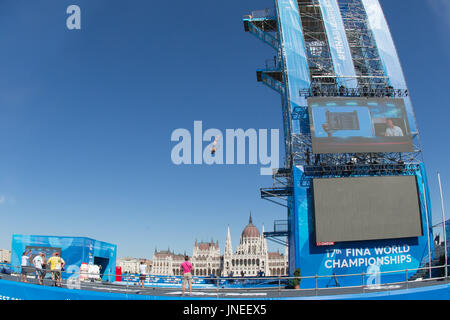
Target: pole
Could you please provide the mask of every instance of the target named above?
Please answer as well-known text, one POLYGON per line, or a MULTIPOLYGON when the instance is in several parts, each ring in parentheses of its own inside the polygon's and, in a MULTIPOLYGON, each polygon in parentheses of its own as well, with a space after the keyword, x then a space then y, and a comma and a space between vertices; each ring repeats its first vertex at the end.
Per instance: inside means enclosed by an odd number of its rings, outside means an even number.
POLYGON ((408 290, 408 269, 405 269, 405 277, 406 287, 408 290))
POLYGON ((447 246, 446 227, 445 212, 443 196, 441 179, 440 174, 438 171, 438 178, 440 191, 442 215, 443 223, 443 230, 444 242, 444 246, 445 264, 444 262, 445 270, 445 277, 447 280, 448 275, 447 260, 447 246))
POLYGON ((428 256, 429 260, 428 262, 429 268, 428 273, 429 271, 429 277, 430 279, 432 275, 431 268, 432 268, 431 253, 430 234, 430 230, 429 219, 428 214, 429 216, 428 210, 426 193, 425 186, 423 182, 422 181, 422 185, 424 194, 424 198, 425 204, 424 202, 426 216, 427 230, 427 234, 428 242, 427 240, 428 246, 428 256))
POLYGON ((316 273, 315 278, 315 293, 317 297, 318 293, 318 285, 317 280, 318 282, 318 277, 316 273))

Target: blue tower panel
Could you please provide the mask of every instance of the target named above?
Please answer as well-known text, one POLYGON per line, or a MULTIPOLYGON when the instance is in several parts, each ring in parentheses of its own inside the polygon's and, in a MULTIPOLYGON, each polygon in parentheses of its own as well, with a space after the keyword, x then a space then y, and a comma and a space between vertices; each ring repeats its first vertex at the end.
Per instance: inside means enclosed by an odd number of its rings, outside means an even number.
POLYGON ((337 77, 337 82, 339 86, 343 86, 347 88, 358 88, 358 83, 356 77, 355 69, 352 58, 351 52, 346 35, 342 18, 337 0, 319 0, 320 5, 328 38, 328 41, 330 48, 334 66, 334 70, 337 77))
MULTIPOLYGON (((302 89, 309 88, 311 84, 306 49, 297 1, 295 0, 276 0, 278 16, 279 30, 283 55, 284 67, 284 72, 286 76, 286 87, 285 98, 288 103, 288 107, 291 112, 297 107, 306 105, 306 98, 300 97, 299 92, 302 89)), ((297 122, 292 122, 292 133, 299 133, 299 127, 297 122)))

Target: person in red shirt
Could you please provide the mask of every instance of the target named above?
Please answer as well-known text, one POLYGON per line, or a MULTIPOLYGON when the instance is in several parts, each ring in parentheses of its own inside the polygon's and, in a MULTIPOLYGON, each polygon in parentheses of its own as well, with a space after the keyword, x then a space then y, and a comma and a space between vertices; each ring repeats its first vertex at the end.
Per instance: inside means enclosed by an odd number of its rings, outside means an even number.
POLYGON ((183 275, 182 284, 182 295, 184 295, 185 291, 186 280, 189 284, 189 294, 192 295, 192 273, 193 267, 191 263, 189 261, 189 257, 187 256, 185 256, 185 260, 180 266, 183 275))

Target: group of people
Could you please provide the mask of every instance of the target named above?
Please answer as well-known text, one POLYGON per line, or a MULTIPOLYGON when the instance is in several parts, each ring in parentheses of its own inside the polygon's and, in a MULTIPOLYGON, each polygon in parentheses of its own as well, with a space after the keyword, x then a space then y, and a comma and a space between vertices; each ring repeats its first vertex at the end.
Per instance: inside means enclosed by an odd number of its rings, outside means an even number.
MULTIPOLYGON (((49 266, 51 277, 54 282, 56 286, 61 287, 61 273, 64 269, 65 261, 60 257, 58 252, 53 253, 53 254, 47 261, 45 258, 45 254, 41 252, 32 259, 32 266, 34 267, 34 271, 39 284, 42 285, 45 283, 43 281, 46 274, 47 266, 49 266)), ((21 258, 21 271, 20 282, 27 282, 27 275, 30 271, 31 266, 29 262, 32 254, 31 250, 26 250, 23 254, 21 258)))

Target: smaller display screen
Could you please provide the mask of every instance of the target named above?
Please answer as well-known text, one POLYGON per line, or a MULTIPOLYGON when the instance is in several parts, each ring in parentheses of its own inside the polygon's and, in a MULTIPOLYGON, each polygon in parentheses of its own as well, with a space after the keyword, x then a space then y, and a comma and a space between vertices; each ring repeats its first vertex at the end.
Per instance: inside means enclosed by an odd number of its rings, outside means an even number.
POLYGON ((355 153, 390 152, 413 152, 414 149, 408 123, 403 99, 377 98, 328 98, 309 98, 308 102, 310 117, 313 153, 317 154, 334 153, 355 153))

